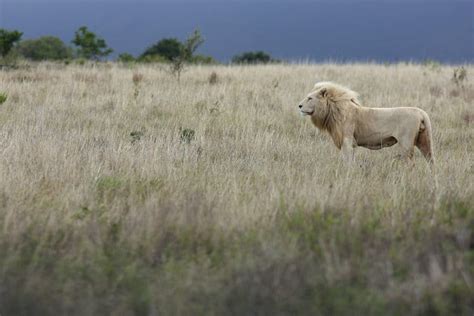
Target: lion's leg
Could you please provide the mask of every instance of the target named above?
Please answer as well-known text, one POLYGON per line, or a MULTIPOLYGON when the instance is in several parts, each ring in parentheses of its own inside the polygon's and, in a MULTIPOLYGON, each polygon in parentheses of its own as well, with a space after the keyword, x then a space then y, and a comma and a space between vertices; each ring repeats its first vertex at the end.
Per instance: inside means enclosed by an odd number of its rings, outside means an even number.
POLYGON ((431 140, 427 130, 423 130, 425 131, 420 132, 415 144, 416 146, 421 152, 428 162, 433 163, 434 161, 432 154, 431 145, 431 140))
POLYGON ((416 135, 416 131, 408 131, 405 133, 397 138, 401 151, 402 158, 403 158, 410 162, 413 162, 414 148, 416 135))
POLYGON ((403 147, 402 150, 402 154, 404 158, 411 161, 412 159, 413 161, 414 151, 414 147, 408 148, 403 147))
POLYGON ((405 145, 401 143, 400 143, 399 149, 400 147, 400 158, 409 162, 413 162, 414 148, 413 146, 405 145))
POLYGON ((344 138, 343 143, 341 149, 343 157, 343 160, 348 164, 352 164, 354 160, 354 152, 353 139, 349 138, 344 138))

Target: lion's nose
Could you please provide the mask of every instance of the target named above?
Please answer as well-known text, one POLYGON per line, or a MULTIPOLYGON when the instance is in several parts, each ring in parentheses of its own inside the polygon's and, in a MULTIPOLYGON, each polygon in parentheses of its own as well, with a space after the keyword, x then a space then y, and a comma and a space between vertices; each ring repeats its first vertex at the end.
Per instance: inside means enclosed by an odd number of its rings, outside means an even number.
POLYGON ((299 106, 300 110, 303 106, 301 103, 299 106))

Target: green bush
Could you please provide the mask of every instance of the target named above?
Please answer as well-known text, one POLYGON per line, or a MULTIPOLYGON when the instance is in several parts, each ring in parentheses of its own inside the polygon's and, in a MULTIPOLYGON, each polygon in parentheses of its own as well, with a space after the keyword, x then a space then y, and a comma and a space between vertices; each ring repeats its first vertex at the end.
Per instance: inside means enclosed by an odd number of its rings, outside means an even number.
POLYGON ((266 64, 272 62, 276 62, 269 54, 262 51, 257 51, 253 52, 245 52, 241 54, 237 55, 232 58, 232 63, 239 64, 266 64))
POLYGON ((168 61, 172 61, 174 59, 179 57, 183 49, 183 45, 178 39, 174 38, 165 38, 156 43, 145 50, 140 57, 141 60, 149 56, 160 56, 164 58, 168 61))
POLYGON ((135 61, 136 60, 134 56, 128 53, 120 53, 117 59, 118 62, 126 63, 130 63, 135 61))
POLYGON ((177 38, 167 38, 163 39, 146 49, 140 56, 138 60, 141 62, 168 62, 172 64, 171 68, 171 72, 179 77, 179 74, 183 68, 185 63, 202 64, 216 64, 217 62, 213 57, 204 55, 194 54, 198 48, 204 41, 199 30, 195 30, 184 42, 180 42, 177 38))
POLYGON ((132 131, 130 134, 131 139, 131 143, 135 143, 139 141, 140 141, 140 139, 144 136, 144 132, 142 131, 132 131))
POLYGON ((68 59, 73 58, 72 49, 66 46, 62 40, 56 37, 50 36, 45 36, 37 39, 27 40, 20 42, 16 49, 20 55, 27 59, 36 61, 49 60, 64 60, 68 59))

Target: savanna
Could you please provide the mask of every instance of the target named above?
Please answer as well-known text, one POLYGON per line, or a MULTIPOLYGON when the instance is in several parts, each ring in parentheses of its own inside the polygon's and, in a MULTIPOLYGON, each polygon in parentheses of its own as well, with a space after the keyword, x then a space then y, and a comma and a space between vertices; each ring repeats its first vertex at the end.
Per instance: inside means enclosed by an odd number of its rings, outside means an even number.
POLYGON ((151 64, 130 66, 111 63, 62 64, 42 63, 0 72, 0 90, 6 97, 0 108, 0 315, 201 315, 272 315, 472 315, 474 311, 474 67, 465 64, 468 76, 462 83, 452 81, 454 66, 429 67, 417 64, 286 64, 251 66, 189 66, 178 81, 160 67, 151 64), (365 107, 415 106, 430 114, 437 162, 433 171, 420 152, 414 151, 414 165, 409 169, 392 148, 375 151, 359 148, 349 169, 344 163, 331 139, 299 115, 298 103, 318 81, 335 81, 357 91, 365 107))

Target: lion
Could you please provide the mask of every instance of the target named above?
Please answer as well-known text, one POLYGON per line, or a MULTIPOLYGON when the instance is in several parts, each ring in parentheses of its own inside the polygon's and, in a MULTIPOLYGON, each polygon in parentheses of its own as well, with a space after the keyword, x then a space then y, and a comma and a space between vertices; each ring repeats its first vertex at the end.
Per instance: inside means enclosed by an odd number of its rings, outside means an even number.
POLYGON ((402 156, 412 162, 414 150, 415 145, 430 164, 434 164, 431 122, 427 113, 421 109, 413 107, 377 108, 365 107, 361 105, 356 92, 333 82, 320 82, 315 84, 313 90, 300 102, 299 107, 301 114, 310 116, 313 124, 319 129, 328 132, 337 148, 341 150, 345 160, 352 161, 354 149, 359 146, 374 150, 392 146, 398 143, 402 152, 402 156))

